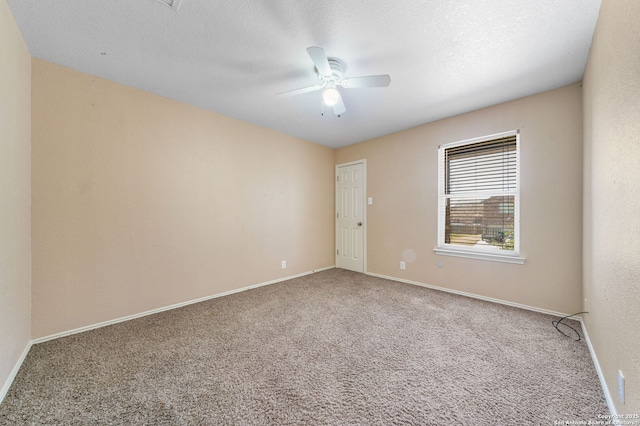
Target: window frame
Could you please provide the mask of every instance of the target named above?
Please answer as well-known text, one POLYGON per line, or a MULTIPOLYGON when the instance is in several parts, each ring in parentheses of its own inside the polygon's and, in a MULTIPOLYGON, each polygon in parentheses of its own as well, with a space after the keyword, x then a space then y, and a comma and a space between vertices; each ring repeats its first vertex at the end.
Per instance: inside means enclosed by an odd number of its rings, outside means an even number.
POLYGON ((524 264, 525 259, 520 256, 520 151, 520 130, 514 130, 505 132, 438 145, 438 190, 437 245, 434 250, 435 254, 510 263, 524 264), (516 141, 516 184, 515 191, 510 191, 509 195, 514 195, 514 250, 498 251, 493 248, 471 247, 445 243, 446 207, 447 199, 453 198, 445 192, 445 174, 446 170, 445 153, 447 149, 514 136, 516 141))

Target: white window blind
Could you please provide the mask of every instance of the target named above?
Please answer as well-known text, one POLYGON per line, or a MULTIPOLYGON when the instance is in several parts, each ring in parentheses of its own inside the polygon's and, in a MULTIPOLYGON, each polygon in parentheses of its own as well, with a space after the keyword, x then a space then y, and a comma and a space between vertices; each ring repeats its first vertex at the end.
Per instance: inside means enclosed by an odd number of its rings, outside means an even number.
POLYGON ((439 186, 439 248, 513 256, 518 256, 519 184, 519 132, 508 133, 444 145, 439 148, 440 173, 439 186))

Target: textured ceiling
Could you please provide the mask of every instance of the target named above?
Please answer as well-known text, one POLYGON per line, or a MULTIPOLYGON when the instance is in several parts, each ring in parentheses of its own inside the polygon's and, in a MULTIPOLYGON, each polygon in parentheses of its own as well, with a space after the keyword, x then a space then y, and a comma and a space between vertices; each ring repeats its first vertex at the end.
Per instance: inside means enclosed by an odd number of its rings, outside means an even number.
POLYGON ((316 0, 312 1, 272 0, 183 0, 177 10, 158 0, 7 0, 32 56, 328 146, 340 147, 440 119, 580 81, 584 70, 601 0, 316 0), (389 73, 392 82, 388 88, 341 89, 347 110, 340 118, 325 108, 323 117, 320 91, 287 98, 276 97, 276 93, 317 84, 314 67, 306 51, 309 46, 322 46, 328 56, 341 58, 347 65, 345 77, 389 73))

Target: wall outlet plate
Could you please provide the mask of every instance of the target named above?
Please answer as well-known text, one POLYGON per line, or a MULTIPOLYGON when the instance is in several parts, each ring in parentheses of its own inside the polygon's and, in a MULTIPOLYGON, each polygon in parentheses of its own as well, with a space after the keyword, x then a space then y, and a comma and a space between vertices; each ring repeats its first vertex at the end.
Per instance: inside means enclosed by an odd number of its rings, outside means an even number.
POLYGON ((284 269, 287 267, 286 264, 286 260, 283 260, 281 263, 281 268, 284 269))
POLYGON ((404 261, 400 261, 400 269, 402 270, 406 270, 406 263, 404 261))
POLYGON ((619 369, 618 371, 618 395, 621 402, 623 405, 625 402, 625 381, 623 373, 619 369))

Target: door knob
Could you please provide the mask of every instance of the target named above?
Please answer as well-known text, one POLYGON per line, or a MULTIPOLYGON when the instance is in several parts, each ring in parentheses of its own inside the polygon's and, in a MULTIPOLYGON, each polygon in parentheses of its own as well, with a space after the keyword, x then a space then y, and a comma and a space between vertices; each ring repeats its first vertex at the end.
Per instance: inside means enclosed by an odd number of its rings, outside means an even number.
POLYGON ((362 222, 358 222, 357 224, 358 226, 362 226, 362 222))

